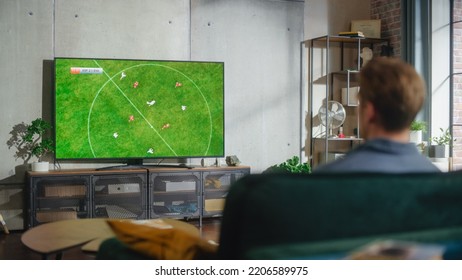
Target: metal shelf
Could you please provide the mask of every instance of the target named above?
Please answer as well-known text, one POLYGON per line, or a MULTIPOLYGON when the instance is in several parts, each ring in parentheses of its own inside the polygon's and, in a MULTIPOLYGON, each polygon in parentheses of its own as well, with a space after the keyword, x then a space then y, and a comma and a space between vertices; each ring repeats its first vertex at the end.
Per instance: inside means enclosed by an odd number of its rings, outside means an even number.
POLYGON ((364 47, 369 47, 373 50, 376 45, 384 45, 389 46, 389 40, 385 39, 354 37, 331 35, 325 35, 302 42, 309 51, 309 74, 308 78, 309 92, 309 131, 311 138, 309 142, 310 148, 310 162, 312 167, 327 162, 329 158, 328 154, 334 151, 351 149, 353 146, 353 142, 359 142, 363 140, 360 133, 359 126, 359 117, 355 108, 359 103, 351 97, 351 88, 359 86, 359 81, 358 76, 361 66, 361 52, 364 47), (337 135, 336 129, 332 132, 326 119, 324 124, 320 124, 315 118, 319 108, 314 108, 314 102, 319 106, 325 106, 325 112, 328 111, 328 102, 333 100, 341 102, 346 111, 346 115, 343 127, 347 138, 341 138, 319 137, 320 134, 324 136, 332 134, 337 135), (342 100, 342 88, 346 88, 343 93, 345 100, 342 100), (315 49, 319 51, 315 55, 315 49), (352 144, 343 144, 348 142, 352 144))

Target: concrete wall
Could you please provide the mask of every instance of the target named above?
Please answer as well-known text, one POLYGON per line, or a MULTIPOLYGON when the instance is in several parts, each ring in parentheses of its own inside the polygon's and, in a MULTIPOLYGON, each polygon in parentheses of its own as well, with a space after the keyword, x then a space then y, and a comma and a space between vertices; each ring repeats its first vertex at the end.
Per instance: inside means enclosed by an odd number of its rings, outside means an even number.
MULTIPOLYGON (((14 159, 15 148, 9 149, 7 144, 14 126, 41 117, 51 120, 53 95, 52 88, 52 61, 55 56, 224 61, 225 65, 226 141, 225 145, 226 155, 237 155, 244 164, 252 167, 252 172, 257 173, 294 155, 303 155, 304 144, 307 134, 304 128, 304 119, 307 112, 306 69, 306 49, 299 44, 304 40, 349 29, 351 19, 369 19, 370 1, 366 0, 291 0, 122 0, 0 0, 0 96, 5 97, 0 104, 3 120, 0 124, 0 152, 3 156, 0 166, 0 209, 5 217, 5 207, 14 208, 6 216, 17 215, 22 206, 17 206, 24 180, 23 161, 14 159)), ((71 163, 62 166, 68 168, 101 166, 71 163)), ((200 159, 189 159, 190 164, 199 164, 200 159)))
MULTIPOLYGON (((42 115, 42 103, 43 81, 52 78, 43 76, 43 61, 53 58, 53 19, 52 15, 53 7, 52 1, 28 1, 0 0, 0 94, 1 98, 0 109, 3 118, 0 124, 0 153, 2 157, 0 164, 0 180, 6 177, 15 175, 15 167, 23 162, 15 161, 13 154, 17 151, 8 148, 7 142, 10 138, 13 126, 21 122, 30 120, 42 115)), ((45 94, 50 95, 51 91, 45 94)))
MULTIPOLYGON (((304 2, 298 1, 244 0, 227 1, 223 0, 131 0, 0 0, 0 93, 4 100, 0 104, 3 120, 0 124, 0 152, 3 156, 0 166, 0 183, 23 181, 23 173, 18 172, 23 162, 14 158, 16 150, 6 145, 15 125, 41 117, 52 119, 52 61, 55 56, 187 60, 212 60, 225 62, 226 142, 225 149, 226 155, 237 155, 244 164, 252 167, 253 172, 259 172, 294 155, 300 155, 300 43, 303 39, 304 2)), ((72 164, 64 167, 82 167, 82 165, 72 164)), ((200 163, 195 158, 191 163, 200 163)))
POLYGON ((186 60, 190 58, 190 6, 189 1, 179 0, 162 1, 142 0, 127 1, 117 0, 82 0, 78 1, 68 0, 55 0, 55 56, 78 57, 129 58, 138 59, 171 59, 186 60))
POLYGON ((191 16, 192 27, 191 46, 193 59, 202 60, 221 60, 225 61, 226 146, 226 154, 236 154, 242 162, 251 166, 254 172, 259 172, 276 163, 281 162, 294 155, 300 155, 300 116, 299 112, 300 56, 299 44, 303 39, 303 3, 283 1, 253 1, 245 0, 223 1, 204 0, 200 1, 192 1, 191 16))

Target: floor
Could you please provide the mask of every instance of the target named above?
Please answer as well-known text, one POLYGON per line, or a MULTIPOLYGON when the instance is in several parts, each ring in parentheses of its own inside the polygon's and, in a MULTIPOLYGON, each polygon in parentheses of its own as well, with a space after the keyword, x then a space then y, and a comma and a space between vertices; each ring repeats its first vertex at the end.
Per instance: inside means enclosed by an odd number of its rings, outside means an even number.
MULTIPOLYGON (((41 260, 41 255, 32 251, 22 244, 21 239, 22 231, 11 231, 10 234, 6 234, 2 231, 0 231, 0 260, 41 260)), ((209 219, 204 219, 202 229, 201 228, 202 237, 208 240, 212 240, 218 242, 220 226, 220 218, 211 218, 209 219)), ((79 247, 65 251, 63 254, 62 259, 67 260, 91 260, 95 259, 95 255, 83 252, 79 247)), ((188 222, 198 227, 199 225, 198 221, 194 220, 188 222)))

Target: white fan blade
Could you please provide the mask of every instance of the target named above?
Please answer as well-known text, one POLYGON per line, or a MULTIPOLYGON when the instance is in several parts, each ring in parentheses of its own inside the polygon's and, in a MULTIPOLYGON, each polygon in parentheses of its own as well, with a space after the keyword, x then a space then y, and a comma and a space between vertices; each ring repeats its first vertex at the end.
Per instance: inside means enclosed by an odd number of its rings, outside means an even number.
POLYGON ((330 111, 337 111, 338 109, 339 108, 337 103, 331 103, 330 109, 332 110, 330 111))
POLYGON ((344 120, 344 114, 341 110, 340 112, 337 112, 333 117, 335 120, 342 121, 344 120))

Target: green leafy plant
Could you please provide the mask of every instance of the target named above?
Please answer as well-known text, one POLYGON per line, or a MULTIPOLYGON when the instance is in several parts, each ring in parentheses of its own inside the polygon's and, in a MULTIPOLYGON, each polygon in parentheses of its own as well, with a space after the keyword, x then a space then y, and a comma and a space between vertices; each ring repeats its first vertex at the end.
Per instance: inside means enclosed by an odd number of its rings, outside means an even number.
POLYGON ((441 134, 440 136, 436 136, 431 138, 431 142, 436 144, 437 145, 451 145, 452 143, 452 136, 450 133, 449 128, 445 130, 444 130, 441 128, 440 127, 441 134))
POLYGON ((34 156, 40 161, 45 154, 54 152, 53 140, 50 138, 45 137, 47 133, 52 127, 49 123, 40 118, 37 118, 28 125, 23 133, 22 138, 24 144, 24 148, 28 151, 28 160, 34 156))
POLYGON ((419 131, 426 132, 426 123, 423 121, 418 121, 414 120, 411 124, 410 129, 412 131, 419 131))
POLYGON ((311 173, 311 167, 307 162, 303 163, 301 162, 299 157, 297 156, 293 156, 292 158, 288 159, 284 162, 279 164, 274 165, 265 170, 266 173, 307 173, 307 174, 311 173))

